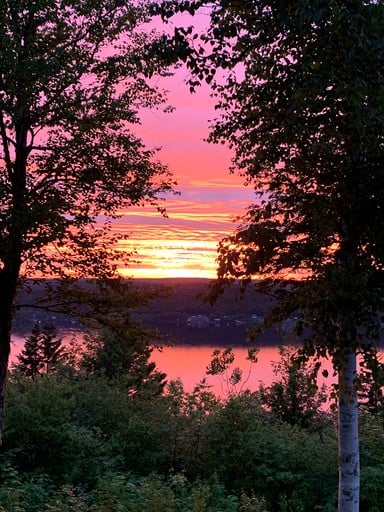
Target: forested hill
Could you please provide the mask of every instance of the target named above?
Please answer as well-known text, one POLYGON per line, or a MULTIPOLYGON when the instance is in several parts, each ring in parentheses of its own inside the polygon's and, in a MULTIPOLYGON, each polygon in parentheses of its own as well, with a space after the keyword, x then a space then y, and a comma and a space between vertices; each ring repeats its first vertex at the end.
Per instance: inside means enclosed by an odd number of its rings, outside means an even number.
POLYGON ((258 293, 249 287, 244 293, 240 294, 239 287, 235 285, 226 290, 219 298, 213 307, 199 297, 208 291, 208 287, 210 280, 206 279, 180 278, 170 278, 168 279, 161 279, 143 280, 137 281, 145 286, 161 287, 164 286, 169 288, 170 292, 168 297, 155 300, 140 313, 151 314, 160 314, 164 317, 170 317, 188 315, 219 315, 223 316, 227 315, 240 317, 244 316, 255 315, 263 316, 271 307, 271 300, 268 296, 258 293))
MULTIPOLYGON (((220 297, 214 307, 203 301, 198 296, 208 291, 209 279, 175 278, 169 279, 142 279, 134 280, 134 285, 139 287, 161 289, 165 287, 169 290, 167 296, 156 299, 146 307, 134 311, 133 314, 147 326, 158 328, 164 332, 175 326, 181 329, 185 327, 191 328, 232 327, 239 327, 258 323, 271 306, 271 298, 256 292, 250 288, 240 295, 238 286, 231 287, 220 297)), ((67 316, 48 313, 41 309, 33 307, 38 301, 41 296, 41 287, 34 286, 31 291, 21 290, 19 296, 19 304, 29 304, 29 307, 21 309, 16 315, 14 331, 18 333, 25 333, 29 331, 36 321, 55 323, 59 329, 75 329, 80 327, 75 319, 67 316)))

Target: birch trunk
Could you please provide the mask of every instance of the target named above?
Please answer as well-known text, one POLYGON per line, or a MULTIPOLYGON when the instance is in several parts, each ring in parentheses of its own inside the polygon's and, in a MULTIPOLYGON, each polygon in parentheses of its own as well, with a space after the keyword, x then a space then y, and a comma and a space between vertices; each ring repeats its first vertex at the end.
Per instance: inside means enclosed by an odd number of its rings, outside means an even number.
POLYGON ((358 415, 358 407, 357 394, 355 389, 356 367, 356 354, 354 350, 349 350, 344 365, 344 371, 339 372, 339 384, 340 394, 339 399, 338 422, 339 433, 338 437, 339 443, 339 477, 338 512, 359 512, 360 471, 359 450, 358 415))

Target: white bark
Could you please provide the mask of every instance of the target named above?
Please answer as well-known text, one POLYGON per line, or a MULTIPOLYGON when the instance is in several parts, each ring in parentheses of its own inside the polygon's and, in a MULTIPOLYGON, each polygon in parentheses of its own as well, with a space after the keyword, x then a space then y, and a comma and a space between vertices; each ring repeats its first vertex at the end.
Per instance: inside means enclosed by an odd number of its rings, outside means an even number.
POLYGON ((359 512, 360 469, 359 450, 358 417, 358 407, 357 396, 355 388, 356 368, 356 353, 352 350, 348 353, 343 370, 339 374, 339 388, 340 392, 339 401, 338 424, 339 431, 338 435, 339 443, 339 487, 338 512, 359 512))

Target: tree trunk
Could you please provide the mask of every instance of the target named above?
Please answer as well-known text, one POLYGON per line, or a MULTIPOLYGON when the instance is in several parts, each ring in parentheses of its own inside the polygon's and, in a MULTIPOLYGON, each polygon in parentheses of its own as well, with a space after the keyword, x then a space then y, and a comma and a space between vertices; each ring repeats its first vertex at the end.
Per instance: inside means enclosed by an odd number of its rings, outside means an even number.
POLYGON ((3 268, 0 272, 0 446, 2 441, 4 426, 6 390, 9 358, 10 353, 11 341, 12 327, 14 312, 14 305, 16 297, 19 272, 20 270, 20 258, 15 252, 15 256, 12 260, 12 268, 3 268))
POLYGON ((4 428, 5 410, 6 387, 7 381, 8 363, 10 351, 10 336, 7 336, 5 330, 1 325, 0 332, 0 446, 2 443, 2 437, 4 428))
POLYGON ((356 354, 354 350, 349 350, 346 357, 343 368, 339 373, 338 381, 340 390, 338 414, 338 425, 339 431, 338 435, 339 445, 339 485, 338 512, 359 512, 360 467, 359 454, 358 411, 357 393, 355 389, 356 367, 356 354))
POLYGON ((22 257, 24 249, 25 227, 30 216, 27 204, 27 160, 32 147, 27 144, 28 133, 31 127, 30 112, 28 103, 24 97, 25 92, 20 81, 19 88, 19 95, 16 101, 14 158, 14 162, 11 161, 9 149, 10 141, 6 136, 5 132, 2 133, 2 141, 3 149, 8 157, 6 161, 8 175, 11 187, 11 206, 8 213, 9 217, 5 216, 4 231, 9 233, 2 240, 0 280, 0 444, 1 446, 4 426, 6 389, 11 340, 14 306, 22 261, 22 257))

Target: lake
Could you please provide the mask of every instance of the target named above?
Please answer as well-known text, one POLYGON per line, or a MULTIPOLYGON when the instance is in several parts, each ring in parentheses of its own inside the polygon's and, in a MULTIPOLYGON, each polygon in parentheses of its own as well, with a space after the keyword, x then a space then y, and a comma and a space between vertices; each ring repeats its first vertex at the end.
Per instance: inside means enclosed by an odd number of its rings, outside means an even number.
MULTIPOLYGON (((235 389, 229 384, 230 368, 226 374, 218 376, 206 375, 206 369, 211 360, 213 351, 218 345, 201 345, 181 344, 172 346, 166 346, 160 351, 155 349, 152 355, 152 359, 156 364, 159 370, 167 374, 168 380, 181 379, 186 391, 192 391, 196 384, 205 378, 207 383, 215 393, 221 396, 227 396, 229 392, 245 389, 257 390, 261 383, 269 385, 275 377, 273 372, 272 361, 279 361, 279 350, 278 345, 260 345, 256 364, 247 360, 247 347, 241 346, 234 347, 235 360, 231 368, 238 367, 243 371, 243 380, 235 389)), ((18 353, 23 349, 24 338, 13 335, 11 353, 11 362, 15 361, 18 353)), ((82 333, 78 332, 58 333, 66 343, 76 337, 81 344, 82 333)), ((334 378, 322 379, 328 385, 334 382, 334 378)), ((330 363, 325 360, 325 368, 330 369, 330 363)))

